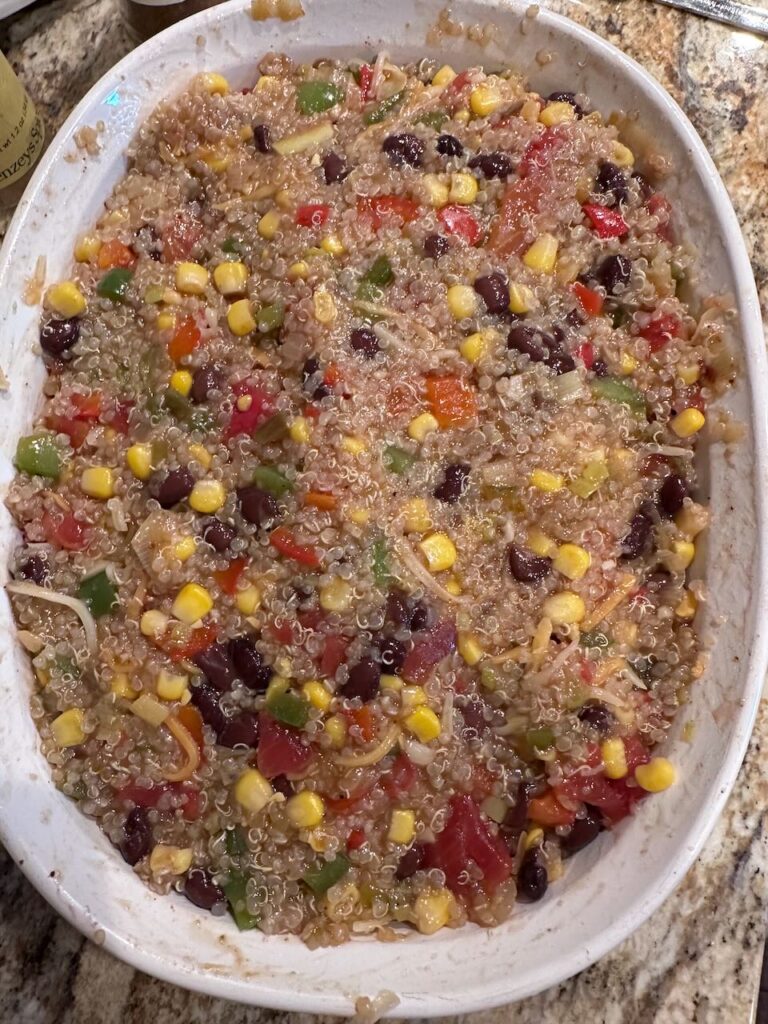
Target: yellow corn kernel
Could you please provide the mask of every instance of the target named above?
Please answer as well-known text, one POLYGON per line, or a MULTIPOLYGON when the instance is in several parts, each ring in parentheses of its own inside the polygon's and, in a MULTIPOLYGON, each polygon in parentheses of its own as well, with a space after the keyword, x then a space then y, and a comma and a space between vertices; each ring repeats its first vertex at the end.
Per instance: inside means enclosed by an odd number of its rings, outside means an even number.
POLYGON ((655 756, 647 764, 639 765, 635 770, 635 778, 640 787, 648 792, 654 793, 664 791, 675 783, 677 776, 676 770, 672 763, 665 757, 655 756))
POLYGON ((227 321, 230 331, 238 337, 242 337, 254 331, 256 327, 256 322, 253 316, 250 300, 244 298, 236 301, 230 305, 227 314, 227 321))
POLYGON ((692 364, 678 368, 678 374, 683 383, 689 386, 695 383, 699 379, 700 373, 700 368, 698 364, 692 364))
POLYGON ((544 601, 543 613, 555 625, 568 625, 581 622, 584 618, 586 611, 583 599, 578 595, 570 591, 563 591, 552 595, 544 601))
POLYGON ((359 437, 351 435, 347 435, 342 438, 341 445, 343 449, 351 455, 358 456, 362 454, 368 450, 368 445, 366 441, 359 437))
POLYGON ((462 588, 459 580, 454 574, 445 581, 444 588, 446 591, 454 596, 460 596, 462 593, 462 588))
POLYGON ((151 851, 149 858, 149 868, 151 873, 156 876, 167 875, 183 875, 188 871, 192 863, 193 853, 192 848, 182 848, 165 844, 156 844, 151 851))
POLYGON ((383 674, 380 678, 380 688, 386 690, 397 692, 401 691, 404 685, 402 679, 396 675, 383 674))
POLYGON ((140 630, 143 635, 152 638, 156 638, 164 634, 168 626, 168 618, 163 612, 158 609, 150 609, 143 613, 140 620, 140 630))
POLYGON ((205 479, 196 482, 188 498, 189 506, 195 511, 205 514, 211 514, 217 511, 224 505, 226 498, 226 491, 220 480, 205 479))
POLYGON ((350 509, 348 515, 350 520, 357 525, 364 525, 369 521, 371 513, 369 509, 359 507, 350 509))
POLYGON ((423 498, 412 498, 407 501, 403 507, 404 523, 404 528, 406 533, 423 533, 430 529, 432 524, 431 518, 426 500, 423 498))
POLYGON ((553 127, 557 125, 565 123, 575 118, 575 112, 574 108, 570 103, 559 101, 555 101, 547 104, 541 111, 538 118, 539 122, 548 127, 553 127))
POLYGON ((299 416, 292 420, 289 427, 289 435, 294 442, 298 443, 309 443, 311 435, 309 420, 307 418, 299 416))
POLYGON ((165 311, 158 314, 156 323, 159 330, 170 330, 175 326, 176 318, 172 312, 165 311))
POLYGON ((183 396, 187 396, 191 390, 193 381, 192 374, 187 370, 182 369, 176 371, 171 375, 169 383, 171 388, 183 396))
POLYGON ((530 484, 537 489, 547 493, 555 492, 560 490, 564 487, 565 483, 564 477, 560 474, 556 474, 545 470, 534 470, 530 475, 529 480, 530 484))
POLYGON ((675 613, 679 618, 686 619, 691 619, 695 616, 698 606, 698 600, 690 590, 686 590, 682 598, 675 609, 675 613))
POLYGON ((427 200, 432 208, 439 208, 445 206, 449 201, 449 188, 445 181, 437 174, 429 173, 422 176, 422 184, 425 190, 427 200))
POLYGON ((709 512, 704 506, 688 500, 675 517, 675 522, 679 530, 689 538, 694 539, 709 525, 709 512))
POLYGON ((437 419, 430 413, 426 412, 415 417, 409 424, 407 431, 409 437, 419 442, 423 442, 428 434, 440 428, 437 419))
POLYGON ((114 496, 114 478, 113 471, 107 467, 90 467, 82 471, 80 482, 81 488, 85 494, 97 499, 106 500, 114 496))
POLYGON ((209 279, 209 274, 207 269, 199 264, 192 262, 182 262, 177 265, 175 279, 175 286, 180 293, 190 295, 204 295, 209 279))
POLYGON ((460 655, 467 664, 471 666, 475 666, 481 661, 485 654, 485 652, 474 634, 460 631, 458 635, 458 650, 460 655))
POLYGON ((396 808, 391 812, 390 823, 388 833, 388 840, 393 843, 404 845, 410 843, 414 836, 415 832, 415 814, 413 810, 396 808))
POLYGON ((46 305, 54 312, 65 318, 78 316, 85 312, 87 305, 85 297, 76 283, 69 280, 52 285, 48 289, 45 296, 46 305))
POLYGON ((633 166, 635 159, 633 152, 625 145, 617 140, 612 143, 612 161, 617 167, 626 168, 633 166))
POLYGON ((470 107, 473 113, 479 117, 485 117, 489 115, 499 108, 503 101, 501 96, 497 90, 489 86, 478 86, 471 91, 470 98, 470 107))
POLYGON ((531 124, 537 121, 541 108, 541 104, 539 98, 535 96, 529 96, 523 103, 520 109, 520 117, 526 122, 531 124))
POLYGON ((472 175, 466 172, 456 172, 451 175, 450 186, 450 190, 448 196, 450 202, 465 205, 472 204, 476 199, 478 192, 478 183, 476 178, 472 175))
POLYGON ((346 739, 347 729, 347 724, 345 719, 340 715, 333 715, 326 720, 324 726, 325 731, 328 735, 334 748, 339 749, 343 747, 346 739))
POLYGON ((258 222, 257 226, 257 230, 260 236, 266 240, 270 240, 274 238, 279 229, 281 221, 281 215, 278 210, 272 209, 263 215, 258 222))
POLYGON ((159 698, 166 701, 180 701, 187 689, 188 677, 183 674, 173 674, 163 669, 159 674, 156 685, 156 693, 159 698))
POLYGON ((229 165, 231 159, 229 154, 217 148, 204 148, 198 151, 197 156, 215 173, 223 173, 229 165))
POLYGON ((419 894, 414 905, 414 914, 416 926, 421 934, 432 935, 448 924, 455 904, 454 896, 446 887, 437 889, 430 889, 419 894))
POLYGON ((627 775, 628 769, 624 744, 621 738, 612 738, 604 741, 600 748, 605 774, 609 779, 621 779, 627 775))
POLYGON ((174 544, 173 549, 174 556, 180 561, 184 562, 194 555, 197 546, 197 542, 194 536, 188 535, 181 538, 174 544))
POLYGON ((114 674, 111 684, 111 691, 114 696, 127 700, 132 701, 138 696, 138 691, 131 686, 128 676, 123 672, 114 674))
POLYGON ((252 814, 257 814, 267 805, 274 793, 273 788, 268 780, 256 769, 248 768, 240 775, 234 786, 233 794, 236 801, 247 811, 252 814))
POLYGON ((208 469, 213 461, 211 453, 208 450, 204 445, 197 443, 189 445, 189 452, 192 458, 200 464, 203 468, 208 469))
POLYGON ((313 295, 314 315, 316 320, 323 325, 328 325, 335 321, 337 314, 337 309, 335 301, 332 295, 324 288, 318 288, 313 295))
POLYGON ((474 289, 467 285, 460 285, 456 284, 448 288, 447 293, 447 302, 450 313, 457 320, 462 320, 470 317, 475 314, 477 307, 477 297, 474 289))
POLYGON ((438 573, 451 568, 455 564, 457 553, 454 543, 446 533, 437 532, 425 538, 419 543, 419 547, 424 555, 429 571, 433 573, 438 573))
POLYGON ((352 596, 352 586, 345 580, 335 576, 329 583, 322 586, 319 591, 319 605, 325 610, 331 612, 343 612, 350 607, 352 596))
POLYGON ((229 296, 241 293, 245 290, 248 277, 248 268, 241 262, 223 262, 216 266, 213 272, 214 283, 219 293, 225 296, 229 296))
POLYGON ((527 533, 526 542, 529 549, 539 556, 552 558, 557 552, 557 546, 556 542, 538 527, 531 527, 527 533))
POLYGON ((454 113, 454 119, 457 123, 462 124, 467 124, 470 118, 470 112, 468 108, 463 108, 454 113))
POLYGON ((459 345, 459 350, 462 356, 471 364, 475 364, 481 360, 488 352, 492 335, 490 331, 483 331, 479 332, 475 332, 465 338, 459 345))
POLYGON ((291 797, 286 804, 286 810, 289 820, 298 828, 310 829, 319 825, 323 820, 325 812, 324 800, 315 792, 308 790, 304 790, 291 797))
POLYGON ((198 80, 204 89, 211 94, 227 95, 229 91, 229 84, 226 78, 217 72, 205 72, 198 75, 198 80))
POLYGON ((235 605, 240 613, 247 616, 253 614, 259 607, 261 603, 261 593, 255 585, 251 585, 242 590, 238 590, 235 595, 235 605))
POLYGON ((294 199, 293 194, 288 188, 282 188, 275 195, 275 202, 278 207, 283 210, 290 210, 294 204, 294 199))
POLYGON ((84 720, 84 714, 81 708, 71 708, 56 717, 51 724, 51 729, 55 742, 61 747, 68 747, 80 745, 85 741, 84 720))
POLYGON ((277 77, 272 75, 262 75, 258 80, 255 86, 255 91, 263 91, 269 88, 277 82, 277 77))
POLYGON ((591 556, 588 551, 578 545, 566 543, 559 547, 553 561, 553 568, 571 580, 581 579, 587 572, 591 564, 591 556))
POLYGON ((242 125, 238 131, 238 135, 241 141, 245 142, 249 141, 253 138, 254 134, 253 129, 250 125, 242 125))
POLYGON ((619 363, 619 370, 622 375, 627 376, 631 375, 638 367, 638 360, 628 352, 624 351, 621 355, 619 363))
POLYGON ((327 711, 333 700, 332 696, 320 680, 312 680, 304 684, 302 688, 302 692, 312 706, 323 712, 327 711))
POLYGON ((439 718, 431 708, 421 705, 410 712, 404 720, 405 728, 417 737, 420 742, 427 743, 435 739, 440 735, 441 727, 439 718))
POLYGON ((321 249, 328 254, 335 256, 344 254, 346 250, 340 238, 336 235, 330 235, 323 238, 320 244, 321 249))
POLYGON ((672 544, 672 550, 663 559, 664 564, 671 572, 684 572, 692 563, 695 556, 695 546, 692 541, 682 540, 675 540, 672 544))
POLYGON ((706 422, 705 417, 701 411, 695 408, 689 408, 682 411, 671 420, 670 427, 677 436, 681 438, 686 438, 693 435, 702 429, 706 422))
POLYGON ((558 241, 552 234, 544 233, 537 238, 524 254, 523 261, 527 267, 535 272, 549 274, 553 272, 556 264, 558 249, 558 241))
POLYGON ((189 583, 184 585, 177 595, 172 606, 172 615, 186 624, 191 625, 201 619, 210 612, 213 607, 213 600, 207 589, 196 583, 189 583))
POLYGON ((543 829, 538 827, 534 827, 525 834, 524 843, 524 849, 527 851, 537 846, 541 845, 544 837, 543 829))
POLYGON ((536 301, 535 294, 531 288, 524 284, 518 283, 511 283, 509 289, 510 298, 509 307, 510 311, 517 314, 524 314, 529 312, 535 307, 536 301))
POLYGON ((453 68, 446 64, 441 67, 433 76, 431 84, 440 88, 443 88, 456 78, 456 73, 453 68))
POLYGON ((77 262, 87 263, 96 260, 102 244, 99 238, 95 236, 83 235, 78 238, 74 250, 74 256, 77 262))
POLYGON ((401 706, 404 712, 426 704, 427 700, 426 692, 422 686, 414 685, 410 686, 402 686, 401 691, 401 706))
POLYGON ((308 264, 304 261, 297 261, 288 268, 287 275, 290 281, 291 280, 303 279, 307 277, 310 269, 308 264))

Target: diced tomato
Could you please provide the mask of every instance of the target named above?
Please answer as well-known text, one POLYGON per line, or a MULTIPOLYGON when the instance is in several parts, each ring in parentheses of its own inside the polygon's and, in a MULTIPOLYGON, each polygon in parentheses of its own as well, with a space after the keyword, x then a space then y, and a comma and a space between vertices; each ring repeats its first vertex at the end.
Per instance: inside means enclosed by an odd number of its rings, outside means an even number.
POLYGON ((222 570, 214 570, 213 575, 222 591, 229 596, 233 596, 237 590, 237 585, 247 563, 246 558, 239 558, 231 561, 226 569, 222 570))
POLYGON ((55 546, 66 550, 77 551, 84 550, 91 541, 92 533, 92 526, 76 519, 73 513, 57 512, 45 512, 42 517, 41 526, 48 542, 55 546))
POLYGON ((673 337, 681 335, 682 323, 678 316, 671 314, 662 314, 649 322, 640 332, 641 336, 648 341, 651 353, 659 352, 669 341, 673 337))
POLYGON ((589 203, 582 206, 583 211, 592 224, 595 234, 600 238, 605 239, 625 236, 630 229, 624 218, 618 210, 596 204, 589 203))
POLYGON ((604 299, 601 293, 588 287, 582 283, 577 281, 572 285, 572 289, 578 300, 583 310, 589 315, 599 316, 602 311, 604 299))
POLYGON ((297 614, 297 620, 301 627, 305 630, 317 631, 320 627, 327 617, 326 612, 319 607, 299 611, 297 614))
POLYGON ((72 448, 76 450, 81 447, 91 429, 91 424, 77 419, 55 414, 51 414, 45 417, 46 426, 57 433, 68 435, 72 448))
POLYGON ((445 827, 434 842, 425 846, 425 859, 427 867, 438 868, 444 872, 447 885, 454 893, 472 901, 472 884, 467 879, 467 871, 471 861, 479 868, 483 876, 480 886, 488 896, 511 875, 512 859, 502 838, 493 835, 472 798, 466 795, 455 795, 450 802, 450 813, 445 827))
POLYGON ((419 205, 409 198, 395 195, 384 195, 372 197, 362 197, 357 199, 357 213, 360 218, 370 220, 373 230, 379 230, 385 218, 396 219, 408 224, 419 216, 419 205))
POLYGON ((346 845, 348 851, 354 851, 363 846, 366 841, 366 836, 365 831, 361 828, 355 828, 350 833, 347 839, 346 845))
POLYGON ((95 391, 88 394, 76 392, 71 394, 69 400, 75 410, 74 415, 76 419, 85 421, 92 420, 98 420, 102 410, 102 395, 100 391, 95 391))
POLYGON ((196 707, 191 704, 187 704, 177 708, 175 715, 179 722, 192 736, 201 752, 204 748, 203 721, 201 714, 196 707))
POLYGON ((134 403, 130 400, 121 399, 116 402, 114 410, 106 415, 104 421, 115 430, 122 434, 127 434, 130 426, 130 416, 134 403))
POLYGON ((439 620, 429 628, 421 631, 414 637, 413 644, 405 659, 400 671, 401 676, 409 682, 420 683, 426 680, 435 666, 456 648, 457 636, 455 623, 448 619, 439 620))
POLYGON ((381 779, 381 784, 386 793, 395 801, 411 790, 418 777, 418 770, 408 757, 401 753, 396 757, 389 770, 381 779))
POLYGON ((208 649, 217 639, 217 628, 212 624, 205 625, 196 629, 183 628, 180 623, 175 625, 165 633, 152 641, 175 662, 192 659, 198 654, 208 649))
POLYGON ((344 797, 324 797, 327 808, 333 813, 337 815, 345 815, 356 809, 374 788, 376 784, 376 779, 366 781, 356 789, 344 797))
POLYGON ((444 90, 446 95, 451 98, 455 98, 470 82, 470 74, 469 70, 465 70, 456 75, 444 90))
POLYGON ((309 403, 304 406, 303 415, 311 419, 316 419, 320 417, 322 410, 317 406, 311 403, 309 403))
POLYGON ((199 345, 202 339, 200 330, 193 316, 185 316, 176 326, 173 334, 168 344, 168 355, 174 362, 178 362, 184 357, 191 354, 199 345))
POLYGON ((459 236, 471 246, 475 245, 479 241, 482 232, 479 223, 471 212, 464 206, 457 204, 450 204, 443 207, 438 211, 437 218, 449 234, 459 236))
POLYGON ((487 245, 500 256, 505 257, 523 254, 533 239, 534 233, 531 221, 538 212, 544 195, 544 187, 537 176, 531 176, 525 179, 514 180, 507 186, 500 203, 498 217, 493 221, 487 245))
POLYGON ((541 135, 531 141, 526 148, 521 161, 517 169, 519 177, 523 179, 537 175, 547 168, 553 155, 566 141, 564 133, 547 127, 541 135))
POLYGON ((639 765, 648 763, 651 756, 650 752, 637 735, 634 734, 623 739, 625 754, 629 776, 633 776, 635 770, 639 765))
POLYGON ((319 664, 319 672, 323 678, 332 678, 345 659, 346 651, 350 641, 346 638, 341 636, 325 636, 323 651, 320 657, 319 664))
POLYGON ((287 645, 292 643, 294 639, 294 633, 295 623, 285 621, 278 623, 271 621, 268 626, 269 631, 276 641, 282 644, 287 645))
POLYGON ((162 783, 149 786, 141 786, 134 782, 121 787, 116 794, 121 801, 143 808, 156 808, 161 799, 168 794, 181 795, 185 798, 181 808, 183 817, 188 821, 198 820, 201 810, 201 800, 199 790, 191 783, 162 783))
POLYGON ((387 410, 390 415, 397 415, 406 411, 412 407, 415 403, 415 395, 413 389, 407 385, 397 384, 390 389, 386 401, 387 410))
POLYGON ((365 102, 372 98, 370 94, 370 89, 373 77, 373 70, 371 66, 367 64, 362 64, 358 71, 358 82, 362 101, 365 102))
POLYGON ((594 348, 590 342, 584 342, 577 346, 575 353, 578 358, 582 361, 586 369, 591 369, 594 363, 595 355, 594 348))
POLYGON ((162 246, 164 262, 171 263, 188 258, 204 234, 204 225, 190 213, 185 211, 176 213, 170 222, 161 233, 162 246))
POLYGON ((630 813, 635 803, 646 795, 644 791, 638 787, 629 787, 627 779, 611 780, 601 773, 589 775, 575 774, 555 788, 555 794, 570 803, 581 801, 600 810, 607 819, 613 823, 620 821, 630 813))
POLYGON ((100 247, 97 259, 98 267, 102 269, 119 268, 132 268, 138 259, 132 249, 117 239, 105 241, 100 247))
POLYGON ((225 440, 243 434, 250 434, 274 413, 273 396, 259 386, 242 381, 233 385, 232 391, 235 399, 235 403, 231 416, 229 425, 225 433, 225 440), (248 395, 251 400, 247 408, 240 409, 237 404, 237 399, 248 395))
POLYGON ((281 775, 295 776, 305 774, 314 756, 312 749, 303 743, 301 733, 278 722, 266 712, 261 712, 259 716, 259 742, 257 756, 257 767, 266 778, 271 779, 281 775))
POLYGON ((672 208, 670 201, 661 193, 657 192, 650 196, 646 203, 646 206, 650 213, 654 215, 658 218, 658 225, 656 231, 657 236, 666 241, 670 242, 674 242, 674 232, 671 220, 672 208))
POLYGON ((277 527, 270 535, 270 542, 280 554, 311 568, 318 568, 321 564, 321 559, 315 547, 311 545, 299 543, 287 527, 277 527))
POLYGON ((368 705, 364 705, 358 709, 350 709, 342 712, 352 726, 356 726, 359 730, 362 742, 369 743, 375 739, 376 734, 375 725, 375 720, 372 711, 368 705))
POLYGON ((295 221, 297 225, 310 228, 318 228, 325 224, 328 219, 331 209, 328 204, 319 203, 317 204, 304 204, 299 206, 296 211, 295 221))
POLYGON ((546 827, 554 827, 560 825, 571 825, 576 818, 576 812, 565 807, 559 802, 554 792, 550 790, 539 797, 535 797, 530 800, 527 813, 530 820, 539 825, 546 827))
POLYGON ((305 505, 317 508, 323 510, 332 510, 336 508, 337 504, 337 500, 334 495, 326 492, 314 491, 310 491, 305 495, 304 500, 305 505))
POLYGON ((425 380, 427 399, 431 411, 441 427, 464 426, 471 422, 477 414, 476 392, 467 382, 458 377, 447 375, 443 376, 428 376, 425 380))

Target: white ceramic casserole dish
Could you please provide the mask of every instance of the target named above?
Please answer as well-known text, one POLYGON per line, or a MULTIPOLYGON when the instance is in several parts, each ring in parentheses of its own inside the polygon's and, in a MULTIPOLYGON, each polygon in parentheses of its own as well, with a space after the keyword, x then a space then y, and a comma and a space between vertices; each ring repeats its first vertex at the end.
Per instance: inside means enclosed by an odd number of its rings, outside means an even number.
MULTIPOLYGON (((676 104, 637 64, 597 37, 554 13, 528 17, 524 0, 456 1, 452 14, 466 23, 496 23, 496 40, 483 49, 460 35, 428 45, 425 37, 440 11, 438 0, 391 0, 384 19, 378 4, 350 4, 344 0, 304 0, 307 16, 292 23, 251 21, 244 0, 233 0, 166 31, 129 55, 94 87, 68 119, 38 169, 6 237, 0 260, 0 363, 11 384, 0 400, 0 484, 8 485, 16 441, 31 425, 45 371, 36 347, 38 310, 23 303, 24 288, 40 253, 46 255, 48 280, 66 276, 74 238, 97 217, 103 201, 124 170, 124 148, 152 107, 202 69, 221 70, 235 87, 253 82, 255 62, 268 50, 281 50, 301 59, 364 55, 385 47, 397 61, 433 56, 456 67, 514 65, 544 94, 560 87, 586 92, 604 113, 619 109, 638 114, 675 168, 665 188, 701 255, 700 293, 731 292, 740 317, 734 336, 743 370, 725 404, 747 426, 745 440, 730 452, 716 445, 702 455, 701 475, 712 496, 713 525, 698 561, 712 594, 700 627, 714 643, 708 669, 663 751, 679 765, 680 781, 672 790, 641 805, 636 815, 569 862, 565 876, 538 905, 519 907, 510 922, 491 932, 472 926, 390 945, 364 939, 349 946, 310 952, 298 939, 237 932, 231 921, 202 913, 180 897, 158 898, 141 883, 103 836, 52 784, 27 707, 32 675, 25 654, 17 643, 8 601, 0 597, 0 700, 0 836, 35 886, 74 925, 138 968, 172 982, 217 996, 289 1010, 351 1014, 356 997, 391 989, 400 999, 394 1015, 427 1017, 483 1009, 532 994, 583 969, 625 938, 664 900, 689 868, 718 816, 741 765, 762 688, 766 656, 765 488, 766 462, 766 362, 758 300, 742 238, 729 198, 699 138, 676 104), (105 124, 98 157, 86 157, 73 144, 75 130, 100 121, 105 124), (679 740, 682 724, 691 718, 697 723, 690 743, 679 740), (546 50, 554 57, 542 67, 535 56, 546 50)), ((0 573, 18 539, 5 508, 0 511, 0 573)))

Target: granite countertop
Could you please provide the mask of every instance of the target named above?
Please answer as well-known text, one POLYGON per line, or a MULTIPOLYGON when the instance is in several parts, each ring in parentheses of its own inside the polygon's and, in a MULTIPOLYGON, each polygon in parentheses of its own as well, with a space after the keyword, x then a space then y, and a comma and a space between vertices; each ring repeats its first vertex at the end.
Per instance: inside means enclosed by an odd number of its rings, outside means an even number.
MULTIPOLYGON (((463 1024, 559 1024, 586 1020, 593 1024, 747 1024, 752 1018, 759 985, 768 906, 768 760, 768 708, 764 702, 739 779, 720 822, 682 886, 635 935, 596 965, 562 985, 510 1007, 462 1018, 463 1024)), ((641 0, 543 0, 543 4, 569 15, 627 51, 659 79, 685 109, 713 155, 733 199, 748 243, 764 313, 768 316, 768 184, 764 128, 768 107, 763 86, 768 80, 768 42, 641 0)), ((165 1024, 175 1021, 238 1024, 293 1018, 289 1024, 305 1024, 314 1018, 244 1007, 194 994, 136 972, 82 937, 44 903, 0 847, 0 1020, 13 1024, 165 1024)), ((54 0, 0 23, 0 44, 37 101, 50 129, 57 129, 76 101, 131 45, 121 23, 116 0, 54 0)))

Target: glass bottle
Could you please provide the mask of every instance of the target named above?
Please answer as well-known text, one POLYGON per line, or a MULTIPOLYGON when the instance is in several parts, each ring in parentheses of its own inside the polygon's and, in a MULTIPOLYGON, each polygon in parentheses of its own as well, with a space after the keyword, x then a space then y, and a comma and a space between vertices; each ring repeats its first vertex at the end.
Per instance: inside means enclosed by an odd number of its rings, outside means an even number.
POLYGON ((4 55, 0 51, 0 210, 8 211, 17 204, 31 175, 35 165, 44 148, 45 136, 44 124, 35 106, 4 55))

